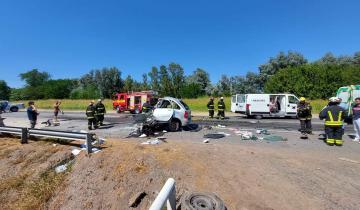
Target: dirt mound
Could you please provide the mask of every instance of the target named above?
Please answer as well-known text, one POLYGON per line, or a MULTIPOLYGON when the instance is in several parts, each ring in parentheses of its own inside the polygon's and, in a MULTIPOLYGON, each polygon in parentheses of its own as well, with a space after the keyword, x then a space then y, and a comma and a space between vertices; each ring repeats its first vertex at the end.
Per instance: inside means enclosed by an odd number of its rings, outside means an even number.
POLYGON ((44 207, 46 203, 52 196, 55 191, 62 185, 62 181, 66 174, 55 174, 53 169, 58 164, 65 160, 70 158, 71 152, 68 146, 59 145, 53 146, 53 143, 41 141, 37 142, 31 142, 28 144, 21 145, 17 139, 0 138, 0 209, 38 209, 44 207))

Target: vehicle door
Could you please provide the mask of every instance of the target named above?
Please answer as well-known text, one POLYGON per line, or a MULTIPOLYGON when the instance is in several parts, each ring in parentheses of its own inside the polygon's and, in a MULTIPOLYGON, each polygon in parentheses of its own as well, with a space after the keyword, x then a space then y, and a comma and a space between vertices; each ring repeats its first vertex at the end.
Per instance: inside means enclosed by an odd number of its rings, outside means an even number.
POLYGON ((241 113, 245 113, 245 94, 235 94, 237 95, 233 95, 231 101, 231 110, 232 112, 241 113))
POLYGON ((185 110, 182 109, 180 104, 179 104, 175 101, 174 100, 170 100, 171 106, 174 112, 174 116, 180 120, 182 123, 184 120, 184 114, 185 110))
POLYGON ((295 116, 297 113, 297 105, 299 101, 299 100, 296 96, 292 95, 287 95, 286 113, 286 115, 291 116, 295 116))
POLYGON ((171 105, 171 103, 169 100, 163 99, 159 99, 158 104, 157 102, 156 107, 153 113, 154 118, 159 121, 168 121, 172 118, 174 114, 174 110, 171 105))

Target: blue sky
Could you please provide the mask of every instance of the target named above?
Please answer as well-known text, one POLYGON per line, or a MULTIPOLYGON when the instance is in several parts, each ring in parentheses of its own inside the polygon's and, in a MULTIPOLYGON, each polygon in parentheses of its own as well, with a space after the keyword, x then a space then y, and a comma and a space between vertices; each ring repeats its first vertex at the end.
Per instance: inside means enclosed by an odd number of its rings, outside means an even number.
POLYGON ((262 0, 235 1, 185 0, 178 1, 164 0, 93 1, 87 0, 62 0, 58 1, 44 0, 0 0, 0 77, 13 87, 23 86, 18 74, 34 68, 49 72, 53 78, 76 78, 95 68, 115 66, 121 70, 124 78, 129 74, 140 80, 142 74, 149 71, 152 66, 174 62, 180 63, 188 74, 199 67, 208 71, 214 83, 222 74, 235 75, 244 75, 248 70, 257 71, 257 67, 281 51, 298 51, 311 60, 318 59, 327 52, 331 51, 336 55, 352 54, 356 51, 360 51, 360 1, 354 0, 343 1, 327 0, 262 0))

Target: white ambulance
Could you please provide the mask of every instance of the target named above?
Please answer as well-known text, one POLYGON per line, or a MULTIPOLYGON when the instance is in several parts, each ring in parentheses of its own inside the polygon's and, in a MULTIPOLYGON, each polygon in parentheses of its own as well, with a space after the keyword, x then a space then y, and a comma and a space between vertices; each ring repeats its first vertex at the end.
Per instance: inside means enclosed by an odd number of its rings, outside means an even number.
POLYGON ((295 95, 291 94, 237 94, 232 96, 231 103, 231 111, 235 113, 239 113, 247 115, 247 117, 254 117, 258 118, 267 117, 297 117, 297 106, 299 99, 295 95))

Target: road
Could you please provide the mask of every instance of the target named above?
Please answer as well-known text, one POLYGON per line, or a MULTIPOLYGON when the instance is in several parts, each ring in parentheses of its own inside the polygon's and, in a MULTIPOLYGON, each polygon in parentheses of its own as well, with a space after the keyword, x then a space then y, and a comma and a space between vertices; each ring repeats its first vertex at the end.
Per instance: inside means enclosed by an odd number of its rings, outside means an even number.
MULTIPOLYGON (((237 126, 255 128, 253 127, 261 128, 274 129, 297 130, 299 127, 299 122, 297 119, 285 118, 277 118, 249 119, 243 116, 235 116, 233 115, 228 117, 224 120, 214 119, 210 119, 207 117, 201 116, 197 116, 195 112, 195 116, 192 116, 192 121, 200 125, 218 125, 218 124, 230 126, 236 125, 237 126)), ((105 122, 113 124, 121 124, 130 126, 134 124, 139 115, 124 113, 119 114, 117 113, 107 113, 105 117, 105 122)), ((60 113, 59 118, 65 120, 86 120, 86 116, 83 112, 75 111, 69 111, 62 115, 60 113)), ((3 118, 22 119, 27 119, 26 113, 22 111, 23 112, 10 113, 6 113, 2 114, 3 118)), ((324 125, 323 121, 322 121, 317 118, 313 118, 312 121, 313 131, 323 131, 324 125)), ((50 111, 41 111, 39 116, 40 120, 46 121, 46 119, 52 119, 54 113, 50 111)), ((352 126, 345 126, 345 131, 350 132, 353 130, 352 126)))

